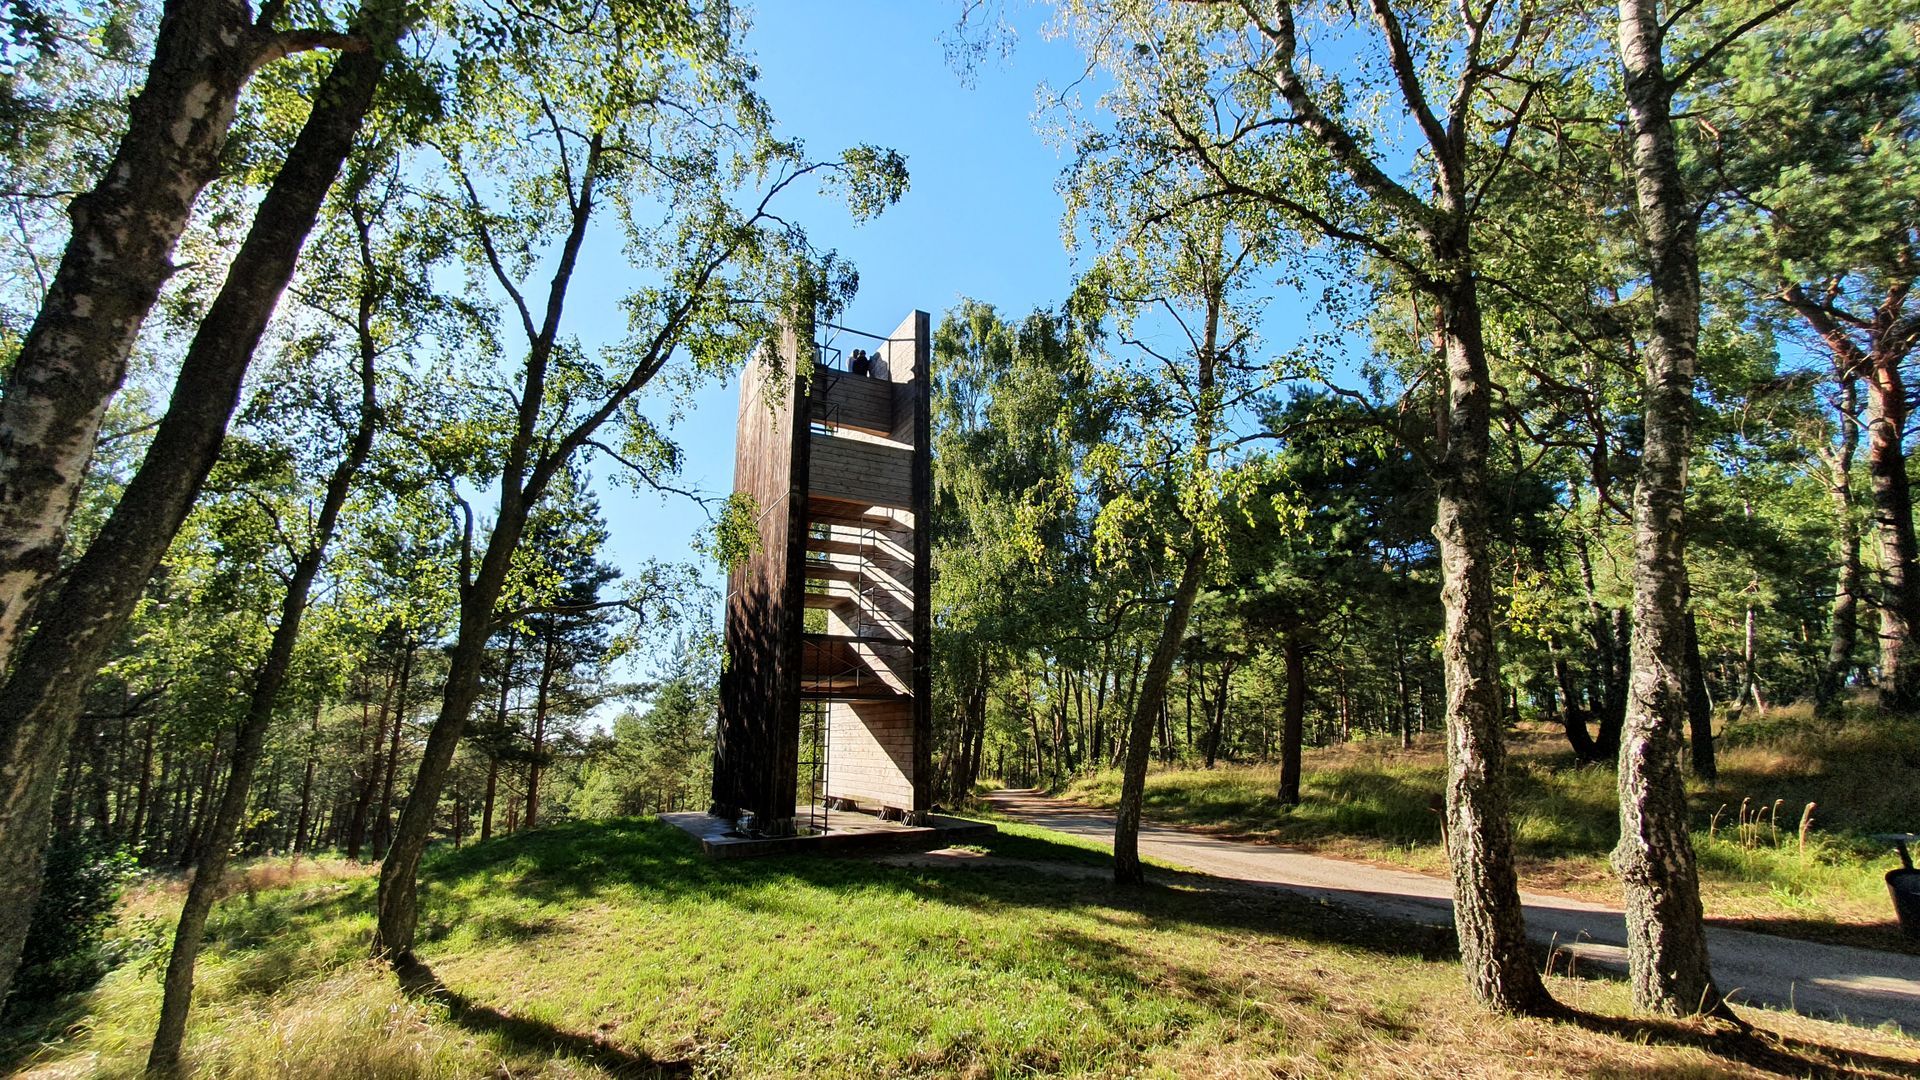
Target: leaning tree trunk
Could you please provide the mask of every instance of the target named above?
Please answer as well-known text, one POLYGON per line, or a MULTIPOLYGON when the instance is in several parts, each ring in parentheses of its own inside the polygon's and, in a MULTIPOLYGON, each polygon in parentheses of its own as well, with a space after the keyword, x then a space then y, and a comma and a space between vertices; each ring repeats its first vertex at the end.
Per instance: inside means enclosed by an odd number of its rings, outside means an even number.
MULTIPOLYGON (((124 378, 129 351, 164 282, 176 271, 171 257, 201 191, 216 177, 240 95, 256 65, 293 47, 291 40, 255 25, 243 0, 171 0, 165 3, 145 84, 130 104, 126 131, 95 187, 71 201, 69 241, 37 315, 9 370, 0 404, 0 671, 6 671, 19 646, 39 596, 58 568, 69 519, 110 399, 124 378)), ((0 971, 11 968, 0 947, 0 971)))
POLYGON ((1830 710, 1844 691, 1853 662, 1858 626, 1858 606, 1861 584, 1861 538, 1855 521, 1851 474, 1859 437, 1858 404, 1858 379, 1844 369, 1839 374, 1840 391, 1838 440, 1825 454, 1828 467, 1833 508, 1837 571, 1835 594, 1830 616, 1828 656, 1816 689, 1816 708, 1823 713, 1830 710))
POLYGON ((1491 383, 1473 274, 1459 257, 1457 277, 1441 299, 1447 376, 1446 441, 1435 467, 1437 494, 1436 534, 1439 541, 1445 623, 1442 656, 1447 698, 1446 719, 1448 769, 1445 838, 1453 885, 1455 923, 1468 982, 1478 1001, 1500 1012, 1544 1014, 1557 1007, 1546 990, 1526 937, 1515 869, 1506 785, 1500 671, 1494 632, 1495 595, 1492 587, 1486 463, 1491 437, 1491 383))
POLYGON ((316 95, 314 108, 256 214, 253 224, 185 355, 168 411, 157 428, 152 447, 98 536, 72 572, 0 692, 0 996, 11 982, 39 886, 58 761, 74 730, 82 693, 123 629, 153 572, 183 521, 216 458, 249 361, 372 101, 384 64, 375 51, 342 53, 316 95))
MULTIPOLYGON (((246 809, 251 782, 291 666, 311 588, 323 563, 341 511, 358 472, 370 454, 377 421, 372 349, 365 335, 370 306, 364 293, 361 311, 362 340, 361 375, 363 389, 358 428, 344 458, 330 475, 310 543, 294 567, 267 655, 256 674, 248 710, 241 723, 229 767, 229 780, 196 864, 177 926, 163 984, 163 1000, 148 1063, 149 1073, 170 1074, 178 1071, 191 1001, 196 963, 211 909, 218 895, 233 842, 246 809)), ((304 833, 306 808, 303 794, 300 829, 304 833)), ((309 758, 307 776, 310 785, 313 764, 309 758)))
POLYGON ((376 899, 376 927, 372 952, 400 969, 414 963, 413 945, 417 923, 417 872, 437 815, 439 798, 452 767, 455 752, 471 712, 480 695, 486 645, 495 630, 495 608, 504 589, 511 558, 525 529, 529 507, 516 490, 509 490, 503 499, 476 576, 462 591, 458 628, 450 659, 441 707, 428 735, 410 793, 404 804, 390 845, 382 861, 376 899))
POLYGON ((1653 0, 1619 0, 1619 47, 1625 74, 1639 220, 1645 237, 1654 310, 1652 328, 1643 356, 1643 450, 1634 496, 1633 630, 1630 651, 1630 688, 1617 772, 1622 835, 1611 859, 1624 885, 1630 971, 1635 1001, 1639 1007, 1683 1015, 1726 1011, 1710 971, 1680 760, 1681 732, 1688 721, 1687 580, 1684 522, 1700 307, 1695 218, 1680 176, 1671 115, 1671 93, 1661 51, 1662 32, 1653 0))
POLYGON ((1301 801, 1301 766, 1305 702, 1307 690, 1304 658, 1305 647, 1297 630, 1287 636, 1283 645, 1285 676, 1285 692, 1281 746, 1281 774, 1277 796, 1283 806, 1297 806, 1301 801))
POLYGON ((1207 558, 1205 542, 1196 530, 1187 553, 1183 571, 1133 706, 1126 748, 1122 790, 1117 809, 1114 842, 1114 872, 1117 885, 1136 885, 1144 882, 1144 872, 1138 852, 1138 837, 1144 799, 1144 790, 1153 734, 1194 602, 1203 582, 1207 558))

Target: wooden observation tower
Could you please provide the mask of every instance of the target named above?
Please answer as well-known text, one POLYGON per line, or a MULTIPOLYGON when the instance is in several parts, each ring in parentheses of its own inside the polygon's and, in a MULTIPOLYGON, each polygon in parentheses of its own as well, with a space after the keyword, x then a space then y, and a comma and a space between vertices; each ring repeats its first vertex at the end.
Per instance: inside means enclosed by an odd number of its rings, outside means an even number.
POLYGON ((730 575, 711 812, 767 837, 826 829, 828 810, 858 808, 919 825, 930 811, 930 453, 930 317, 917 310, 885 338, 824 326, 845 349, 820 343, 815 332, 786 332, 779 343, 780 371, 763 358, 742 376, 734 491, 751 496, 757 517, 758 546, 730 575))

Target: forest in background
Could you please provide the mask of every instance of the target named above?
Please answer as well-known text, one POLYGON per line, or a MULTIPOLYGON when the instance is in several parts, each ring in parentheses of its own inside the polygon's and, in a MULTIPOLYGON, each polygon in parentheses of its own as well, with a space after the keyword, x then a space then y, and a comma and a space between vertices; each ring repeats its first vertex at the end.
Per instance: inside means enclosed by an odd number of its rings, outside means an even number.
MULTIPOLYGON (((1920 581, 1907 456, 1920 236, 1920 14, 1911 3, 1680 6, 1655 33, 1653 91, 1622 74, 1612 9, 1493 3, 1474 21, 1380 0, 1367 18, 1282 4, 1283 26, 1249 5, 1059 4, 1058 21, 1102 78, 1097 104, 1061 92, 1039 114, 1067 151, 1065 232, 1085 268, 1055 308, 1025 314, 969 300, 940 316, 935 341, 935 764, 943 805, 963 806, 981 780, 1050 786, 1124 766, 1136 825, 1146 763, 1279 762, 1279 802, 1299 802, 1302 746, 1462 732, 1497 767, 1448 780, 1463 867, 1501 864, 1500 732, 1521 720, 1556 725, 1578 764, 1654 763, 1620 779, 1671 825, 1683 731, 1692 771, 1713 775, 1712 732, 1805 699, 1823 716, 1865 693, 1899 716, 1920 706, 1920 581), (1311 326, 1272 324, 1282 290, 1313 299, 1311 326), (1641 145, 1653 104, 1667 111, 1664 166, 1641 145), (1314 35, 1343 43, 1318 64, 1297 59, 1314 35)), ((791 311, 841 311, 858 277, 780 213, 788 189, 823 187, 869 217, 905 194, 907 162, 870 145, 819 158, 776 128, 727 4, 265 7, 185 0, 74 11, 16 3, 4 115, 14 228, 3 244, 10 456, 0 464, 0 645, 5 776, 0 921, 17 953, 35 895, 57 899, 103 865, 195 870, 202 923, 229 858, 324 851, 381 863, 377 950, 410 956, 421 853, 567 819, 704 808, 715 678, 714 597, 693 565, 610 566, 596 482, 681 496, 672 417, 688 388, 733 374, 791 311), (634 269, 626 338, 591 350, 571 335, 565 309, 580 246, 595 228, 617 234, 634 269), (201 143, 161 154, 142 142, 171 123, 161 90, 203 76, 225 89, 228 114, 201 143), (80 342, 85 283, 144 272, 115 340, 80 342), (124 210, 103 245, 149 229, 145 248, 87 266, 78 208, 124 210), (660 658, 647 685, 611 681, 614 661, 641 650, 660 658), (239 18, 252 53, 194 52, 239 18), (99 354, 90 417, 73 356, 99 354)), ((1466 947, 1477 993, 1498 1008, 1540 1006, 1506 959, 1466 947)), ((735 556, 743 507, 721 506, 707 552, 735 556)), ((183 919, 168 985, 190 985, 196 931, 183 919)), ((16 992, 71 976, 29 952, 16 992)))

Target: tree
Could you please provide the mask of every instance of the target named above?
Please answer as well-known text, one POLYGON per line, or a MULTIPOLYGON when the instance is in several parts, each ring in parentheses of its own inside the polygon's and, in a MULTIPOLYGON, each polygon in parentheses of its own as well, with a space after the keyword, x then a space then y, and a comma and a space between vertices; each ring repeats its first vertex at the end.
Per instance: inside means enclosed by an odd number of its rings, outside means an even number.
MULTIPOLYGON (((109 401, 124 376, 128 353, 162 286, 175 270, 170 258, 200 193, 216 176, 242 91, 256 71, 279 58, 320 47, 372 52, 377 38, 316 28, 285 29, 286 4, 269 1, 255 18, 245 0, 173 0, 164 6, 145 85, 129 106, 126 131, 92 189, 70 202, 71 235, 35 318, 9 370, 0 404, 0 670, 10 664, 29 625, 39 594, 58 568, 67 525, 109 401)), ((0 939, 0 986, 11 969, 13 948, 0 939)))
MULTIPOLYGON (((314 583, 319 576, 346 502, 373 450, 381 420, 377 367, 381 354, 405 342, 396 299, 406 292, 406 269, 387 245, 377 258, 374 219, 389 211, 376 187, 382 183, 391 196, 398 177, 377 175, 393 166, 376 151, 359 163, 346 188, 341 238, 358 256, 351 282, 336 286, 343 309, 329 312, 352 333, 347 352, 356 368, 358 403, 343 407, 339 401, 301 401, 297 381, 285 379, 282 386, 317 415, 352 416, 349 431, 316 433, 315 442, 340 441, 344 444, 325 481, 309 537, 284 554, 290 559, 280 611, 266 656, 254 671, 247 709, 236 733, 219 806, 203 839, 169 954, 160 1015, 148 1062, 148 1072, 166 1074, 179 1071, 196 965, 208 917, 220 891, 229 855, 248 805, 254 775, 264 751, 268 733, 294 669, 295 652, 314 583)), ((310 359, 324 347, 324 339, 301 351, 310 359)))
MULTIPOLYGON (((1753 28, 1691 62, 1695 84, 1690 105, 1712 118, 1696 154, 1697 186, 1718 195, 1706 257, 1717 274, 1740 284, 1765 319, 1823 358, 1832 380, 1834 440, 1829 456, 1838 564, 1827 679, 1830 696, 1848 664, 1859 568, 1850 472, 1859 433, 1858 384, 1866 382, 1866 437, 1873 526, 1879 542, 1880 677, 1883 703, 1898 710, 1920 709, 1920 665, 1911 660, 1909 643, 1920 620, 1920 582, 1905 445, 1909 393, 1901 367, 1920 338, 1920 313, 1912 289, 1920 254, 1914 211, 1920 200, 1915 100, 1920 49, 1906 30, 1916 15, 1910 2, 1873 9, 1822 3, 1799 6, 1753 28)), ((1746 19, 1747 9, 1735 9, 1727 18, 1746 19)))
POLYGON ((764 103, 753 93, 730 4, 720 1, 667 19, 650 3, 619 4, 604 12, 581 12, 558 2, 472 15, 458 30, 453 125, 437 135, 451 189, 441 194, 451 231, 462 240, 469 263, 497 289, 524 346, 508 409, 488 425, 453 433, 478 442, 455 453, 486 468, 468 479, 492 488, 492 527, 481 537, 475 510, 456 482, 447 494, 461 517, 459 611, 443 698, 380 873, 374 952, 401 968, 413 963, 419 864, 438 815, 438 803, 480 688, 487 643, 501 625, 500 599, 531 514, 578 453, 604 454, 645 481, 659 483, 677 455, 634 400, 684 348, 706 373, 736 367, 778 324, 843 302, 852 285, 835 259, 813 257, 802 232, 770 209, 779 193, 811 176, 840 183, 857 215, 875 213, 898 197, 906 180, 900 157, 868 147, 851 149, 838 161, 809 161, 798 145, 773 139, 764 103), (619 215, 633 261, 654 268, 657 282, 629 294, 630 339, 594 357, 562 336, 564 308, 588 231, 603 200, 619 215), (529 301, 519 276, 544 254, 552 261, 544 302, 529 301), (736 176, 762 181, 759 197, 742 209, 731 201, 736 176), (611 447, 600 436, 609 425, 624 437, 611 447))
POLYGON ((1084 43, 1122 89, 1109 107, 1147 127, 1206 180, 1196 201, 1224 201, 1265 213, 1275 230, 1288 229, 1375 261, 1422 301, 1423 327, 1435 338, 1446 389, 1435 444, 1426 454, 1436 486, 1448 693, 1447 837, 1454 882, 1455 918, 1470 986, 1481 1001, 1498 1010, 1539 1014, 1553 1009, 1525 941, 1506 806, 1502 699, 1494 629, 1487 471, 1493 394, 1481 312, 1474 232, 1483 186, 1500 173, 1505 148, 1543 83, 1517 77, 1548 57, 1556 20, 1528 3, 1489 5, 1468 21, 1436 8, 1377 0, 1369 6, 1373 35, 1342 9, 1305 9, 1316 23, 1349 42, 1356 71, 1305 65, 1300 56, 1302 9, 1293 4, 1224 3, 1169 10, 1150 3, 1073 9, 1084 43), (1418 143, 1398 144, 1390 122, 1365 110, 1385 100, 1412 117, 1418 143), (1418 161, 1418 169, 1393 175, 1403 160, 1418 161))
POLYGON ((1653 306, 1651 332, 1642 353, 1644 370, 1641 465, 1634 493, 1634 560, 1630 690, 1619 756, 1621 838, 1611 858, 1625 889, 1629 960, 1637 1005, 1685 1015, 1700 1012, 1731 1016, 1712 980, 1680 766, 1681 735, 1689 714, 1685 508, 1701 306, 1697 244, 1698 202, 1683 184, 1672 116, 1675 90, 1685 77, 1668 71, 1663 45, 1666 29, 1652 0, 1620 0, 1618 44, 1623 67, 1635 191, 1653 306))
MULTIPOLYGON (((81 695, 132 612, 142 589, 174 537, 215 460, 246 369, 332 185, 370 109, 391 48, 404 26, 383 5, 362 9, 362 27, 378 46, 341 54, 313 97, 314 106, 253 219, 249 231, 183 359, 171 405, 156 429, 150 451, 102 530, 69 574, 56 602, 19 655, 0 694, 0 898, 0 988, 12 976, 36 891, 59 754, 74 729, 81 695)), ((89 404, 88 423, 97 424, 98 408, 89 404)))

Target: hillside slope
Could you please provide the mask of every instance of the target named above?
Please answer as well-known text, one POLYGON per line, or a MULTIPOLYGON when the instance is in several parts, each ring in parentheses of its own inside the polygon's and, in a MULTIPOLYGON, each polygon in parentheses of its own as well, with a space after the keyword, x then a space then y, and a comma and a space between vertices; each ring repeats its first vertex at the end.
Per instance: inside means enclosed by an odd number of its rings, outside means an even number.
MULTIPOLYGON (((1883 1074, 1920 1075, 1920 1042, 1786 1017, 1766 1019, 1792 1042, 1728 1043, 1687 1024, 1619 1022, 1627 1005, 1620 986, 1554 979, 1555 992, 1590 1015, 1579 1024, 1490 1019, 1466 1002, 1446 936, 1368 921, 1308 902, 1163 886, 1117 895, 1103 877, 1104 855, 1013 827, 978 857, 935 866, 876 861, 786 859, 709 863, 686 836, 647 819, 554 827, 439 855, 430 862, 422 954, 448 992, 432 1000, 407 999, 364 955, 373 882, 365 869, 333 861, 259 864, 217 911, 189 1051, 202 1075, 312 1077, 929 1075, 978 1077, 1023 1075, 1618 1074, 1656 1070, 1696 1075, 1756 1075, 1768 1068, 1803 1074, 1848 1062, 1883 1074)), ((128 965, 65 1011, 11 1035, 0 1065, 33 1076, 137 1076, 158 998, 152 964, 128 965)), ((177 901, 176 884, 136 896, 128 919, 160 916, 177 901)))

